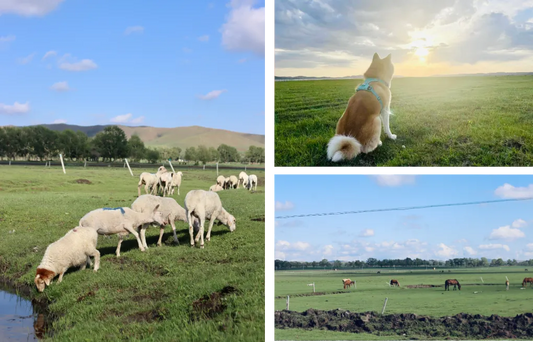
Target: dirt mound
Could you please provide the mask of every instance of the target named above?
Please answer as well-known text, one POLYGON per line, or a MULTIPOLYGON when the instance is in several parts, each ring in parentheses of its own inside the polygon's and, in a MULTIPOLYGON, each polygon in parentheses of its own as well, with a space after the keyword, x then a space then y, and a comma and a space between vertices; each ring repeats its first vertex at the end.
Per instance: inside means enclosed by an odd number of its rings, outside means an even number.
POLYGON ((230 286, 226 286, 220 291, 214 292, 201 298, 197 300, 192 303, 192 310, 190 314, 190 320, 195 321, 212 318, 221 313, 225 310, 227 306, 224 302, 224 297, 230 294, 239 292, 235 287, 230 286))
POLYGON ((420 316, 413 314, 402 314, 380 315, 375 312, 353 313, 349 311, 339 310, 326 311, 311 309, 304 312, 280 311, 275 311, 275 322, 276 328, 288 328, 321 329, 357 333, 372 333, 378 335, 386 334, 437 338, 466 339, 484 339, 488 338, 505 339, 530 339, 533 335, 533 313, 520 314, 514 317, 503 317, 496 315, 486 316, 461 313, 453 316, 438 317, 420 316))
POLYGON ((77 178, 76 183, 81 184, 92 184, 92 182, 86 179, 78 179, 77 178))

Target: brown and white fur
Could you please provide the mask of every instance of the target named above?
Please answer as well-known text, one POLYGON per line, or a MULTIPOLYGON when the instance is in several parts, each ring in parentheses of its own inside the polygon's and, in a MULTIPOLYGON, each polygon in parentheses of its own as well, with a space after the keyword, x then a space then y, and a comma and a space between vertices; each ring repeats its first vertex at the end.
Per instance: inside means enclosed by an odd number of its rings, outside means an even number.
MULTIPOLYGON (((389 126, 389 122, 391 97, 391 92, 388 87, 380 82, 372 82, 372 86, 383 102, 383 109, 375 95, 368 91, 357 91, 350 99, 348 105, 343 115, 338 121, 336 129, 336 135, 329 140, 327 152, 328 159, 337 162, 344 160, 349 160, 355 158, 358 154, 371 152, 383 144, 380 139, 381 131, 381 123, 385 132, 390 139, 395 140, 397 136, 392 133, 389 126)), ((386 82, 390 85, 394 72, 394 67, 391 61, 391 54, 382 59, 375 52, 371 65, 364 75, 365 79, 370 78, 378 78, 386 82)))

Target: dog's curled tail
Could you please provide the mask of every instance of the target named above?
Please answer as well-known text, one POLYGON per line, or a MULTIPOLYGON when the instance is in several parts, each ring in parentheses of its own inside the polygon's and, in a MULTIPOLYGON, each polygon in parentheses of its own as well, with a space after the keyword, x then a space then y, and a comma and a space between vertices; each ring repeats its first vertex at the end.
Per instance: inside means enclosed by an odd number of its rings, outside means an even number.
POLYGON ((344 160, 349 160, 355 158, 361 151, 361 145, 354 137, 342 135, 336 135, 329 140, 327 152, 328 159, 334 162, 338 162, 344 160))

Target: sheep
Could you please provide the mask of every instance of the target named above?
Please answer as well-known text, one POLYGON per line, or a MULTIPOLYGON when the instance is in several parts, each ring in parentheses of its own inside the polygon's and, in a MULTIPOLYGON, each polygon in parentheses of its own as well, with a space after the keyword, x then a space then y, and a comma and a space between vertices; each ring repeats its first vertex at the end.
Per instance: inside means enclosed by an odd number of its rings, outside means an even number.
POLYGON ((239 175, 239 180, 237 186, 238 189, 239 187, 239 185, 242 180, 243 187, 244 189, 247 185, 248 180, 248 176, 243 170, 239 175))
POLYGON ((216 180, 216 184, 220 185, 223 188, 225 188, 225 182, 226 178, 222 175, 218 176, 216 180))
POLYGON ((214 184, 216 185, 212 185, 209 189, 209 191, 213 191, 216 192, 224 190, 223 187, 218 184, 214 184))
POLYGON ((249 175, 248 180, 247 188, 251 191, 255 184, 255 189, 253 190, 257 191, 257 176, 252 174, 253 175, 249 175))
POLYGON ((238 186, 238 184, 239 182, 237 177, 233 175, 232 174, 229 178, 229 182, 231 190, 232 189, 236 189, 238 186))
POLYGON ((97 209, 88 213, 80 220, 79 225, 83 227, 92 227, 101 235, 108 235, 119 234, 119 240, 115 255, 120 258, 120 249, 124 237, 130 233, 136 237, 138 244, 140 250, 144 252, 145 250, 136 229, 143 224, 155 222, 160 225, 165 225, 165 220, 162 213, 158 210, 160 205, 156 205, 153 210, 140 213, 126 207, 97 209))
POLYGON ((152 193, 152 194, 156 194, 159 192, 159 188, 162 186, 161 182, 161 178, 163 175, 168 173, 168 171, 164 166, 160 166, 158 169, 158 170, 155 175, 156 175, 157 179, 157 183, 154 188, 154 190, 152 193))
POLYGON ((211 232, 215 219, 227 226, 232 233, 236 228, 236 221, 235 217, 227 212, 223 207, 219 197, 216 192, 200 190, 193 190, 188 192, 185 198, 185 207, 189 229, 191 247, 194 247, 195 243, 201 238, 200 248, 204 248, 204 225, 206 219, 210 219, 208 231, 205 240, 210 241, 211 232), (193 217, 197 218, 200 222, 199 223, 200 228, 195 240, 193 238, 193 217))
POLYGON ((141 190, 140 190, 142 185, 145 184, 145 191, 147 195, 148 193, 150 188, 150 193, 153 193, 157 186, 159 180, 156 174, 152 174, 147 172, 143 172, 142 174, 141 172, 140 179, 138 185, 138 196, 141 196, 141 190))
POLYGON ((170 195, 173 195, 174 191, 174 190, 177 186, 178 192, 178 197, 180 194, 179 189, 181 185, 181 182, 183 174, 181 171, 176 172, 178 173, 174 173, 171 184, 171 190, 170 195))
POLYGON ((231 187, 230 181, 230 177, 226 177, 224 181, 224 184, 223 188, 225 189, 229 189, 230 185, 231 187))
POLYGON ((85 269, 88 262, 91 266, 90 256, 94 257, 94 272, 98 271, 100 264, 100 253, 96 248, 98 237, 97 231, 89 227, 77 227, 67 232, 63 237, 48 246, 41 262, 37 268, 34 282, 39 292, 43 292, 46 286, 49 286, 53 278, 59 274, 58 284, 61 283, 65 272, 71 267, 80 267, 81 271, 85 269))
MULTIPOLYGON (((178 245, 179 243, 176 232, 176 227, 174 222, 179 221, 187 222, 187 218, 185 210, 172 198, 163 198, 151 195, 142 195, 132 203, 131 208, 135 211, 141 213, 150 210, 159 204, 159 210, 162 214, 165 220, 165 224, 160 226, 160 232, 159 239, 156 246, 161 246, 162 238, 164 231, 164 225, 170 224, 173 231, 174 240, 178 245)), ((146 242, 145 232, 149 224, 145 224, 139 228, 141 238, 144 248, 148 249, 146 242)))
POLYGON ((162 188, 163 192, 163 197, 171 191, 174 173, 170 172, 171 173, 167 172, 168 173, 164 173, 159 176, 159 183, 162 188))

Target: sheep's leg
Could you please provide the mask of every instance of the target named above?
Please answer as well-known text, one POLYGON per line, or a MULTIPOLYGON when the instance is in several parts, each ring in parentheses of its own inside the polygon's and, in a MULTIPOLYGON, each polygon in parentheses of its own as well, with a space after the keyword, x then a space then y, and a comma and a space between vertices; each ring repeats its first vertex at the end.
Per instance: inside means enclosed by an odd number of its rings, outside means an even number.
POLYGON ((65 272, 66 271, 64 271, 60 273, 58 280, 57 284, 58 282, 58 284, 62 282, 63 276, 65 272))
MULTIPOLYGON (((145 193, 148 194, 149 192, 149 188, 151 190, 148 184, 146 184, 145 187, 145 193)), ((140 192, 139 190, 139 194, 140 196, 140 192)))
POLYGON ((80 266, 80 270, 85 270, 88 262, 90 259, 91 258, 87 257, 84 263, 80 266))
POLYGON ((100 266, 100 252, 96 249, 95 249, 92 254, 91 256, 95 257, 94 258, 95 263, 94 264, 94 272, 97 272, 100 266))
POLYGON ((200 219, 200 228, 195 240, 197 243, 200 239, 201 243, 200 244, 200 248, 204 248, 204 239, 203 234, 204 236, 204 232, 205 214, 204 216, 204 220, 200 219))
POLYGON ((139 230, 141 239, 142 245, 145 249, 148 249, 146 241, 146 236, 145 238, 146 232, 147 227, 148 229, 148 224, 143 224, 140 228, 139 230))
POLYGON ((194 222, 192 216, 191 211, 187 211, 187 220, 189 224, 190 243, 191 247, 194 247, 194 231, 193 224, 194 222))
POLYGON ((211 217, 209 226, 208 231, 206 236, 206 240, 209 241, 210 241, 210 236, 211 232, 215 219, 218 215, 219 214, 218 212, 214 212, 211 217))
POLYGON ((141 181, 138 185, 138 196, 142 195, 141 194, 141 190, 140 189, 142 185, 141 181))
POLYGON ((145 250, 145 249, 139 235, 131 225, 123 225, 123 228, 130 233, 134 235, 137 240, 139 248, 143 253, 145 250))
POLYGON ((173 232, 174 242, 176 242, 179 246, 179 241, 177 237, 176 229, 174 220, 171 220, 171 225, 173 232))
POLYGON ((159 238, 157 244, 157 246, 161 246, 162 244, 162 239, 164 232, 164 226, 161 225, 160 228, 160 233, 159 238))
POLYGON ((120 257, 120 250, 123 239, 123 235, 121 234, 118 235, 119 239, 119 240, 116 251, 116 256, 119 257, 120 257))
POLYGON ((178 184, 178 197, 180 195, 180 191, 179 190, 180 186, 178 184))

